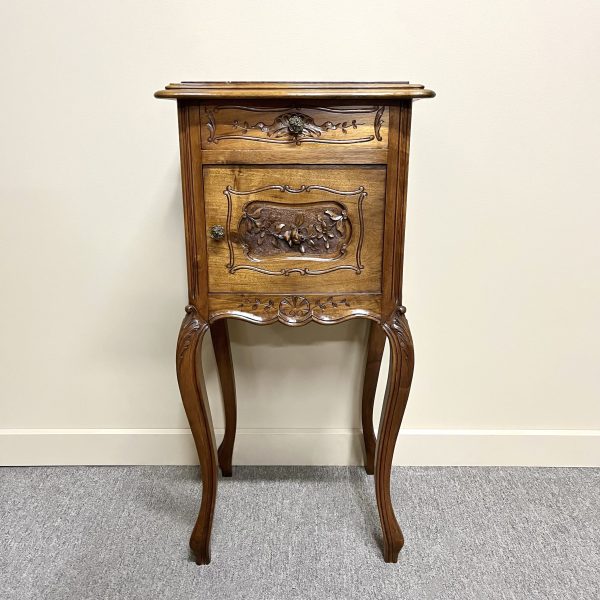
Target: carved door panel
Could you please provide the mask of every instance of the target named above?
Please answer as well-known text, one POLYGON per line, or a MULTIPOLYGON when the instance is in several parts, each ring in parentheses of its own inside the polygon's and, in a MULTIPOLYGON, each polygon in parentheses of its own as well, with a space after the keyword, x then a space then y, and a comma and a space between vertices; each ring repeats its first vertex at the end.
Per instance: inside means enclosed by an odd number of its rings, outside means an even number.
POLYGON ((324 293, 328 291, 380 293, 385 185, 385 166, 347 167, 221 167, 205 166, 204 171, 204 191, 207 229, 207 249, 210 292, 257 291, 269 292, 274 286, 281 292, 295 291, 324 293))

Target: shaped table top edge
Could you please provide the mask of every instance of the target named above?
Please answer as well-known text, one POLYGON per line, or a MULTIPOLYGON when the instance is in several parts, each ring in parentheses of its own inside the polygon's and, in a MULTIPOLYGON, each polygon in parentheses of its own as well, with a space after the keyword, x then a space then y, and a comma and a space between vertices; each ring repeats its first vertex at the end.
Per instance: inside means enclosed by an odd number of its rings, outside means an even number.
POLYGON ((339 100, 358 99, 399 100, 431 98, 436 94, 422 85, 405 82, 181 82, 168 85, 154 94, 155 98, 185 100, 236 99, 320 99, 339 100))

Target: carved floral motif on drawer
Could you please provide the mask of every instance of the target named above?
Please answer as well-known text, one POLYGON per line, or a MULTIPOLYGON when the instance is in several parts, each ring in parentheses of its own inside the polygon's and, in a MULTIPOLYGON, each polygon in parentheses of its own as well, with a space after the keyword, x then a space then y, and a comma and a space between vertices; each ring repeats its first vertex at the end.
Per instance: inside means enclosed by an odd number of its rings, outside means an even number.
POLYGON ((207 149, 223 140, 232 141, 260 142, 275 144, 300 145, 304 143, 337 144, 355 144, 375 142, 379 147, 384 140, 382 130, 385 120, 386 106, 345 107, 315 107, 311 108, 283 107, 278 111, 271 107, 265 107, 230 105, 204 107, 202 136, 207 149))

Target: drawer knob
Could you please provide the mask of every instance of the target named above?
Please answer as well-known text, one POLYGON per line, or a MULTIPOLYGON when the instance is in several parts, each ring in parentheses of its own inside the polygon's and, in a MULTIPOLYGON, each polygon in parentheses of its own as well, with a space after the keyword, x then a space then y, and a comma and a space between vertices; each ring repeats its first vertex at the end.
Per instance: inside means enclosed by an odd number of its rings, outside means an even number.
POLYGON ((225 232, 223 226, 219 225, 214 225, 210 227, 210 234, 211 238, 217 241, 219 241, 223 239, 225 235, 225 232))
POLYGON ((290 116, 288 120, 288 129, 292 135, 297 135, 301 134, 305 127, 305 122, 301 115, 294 114, 290 116))

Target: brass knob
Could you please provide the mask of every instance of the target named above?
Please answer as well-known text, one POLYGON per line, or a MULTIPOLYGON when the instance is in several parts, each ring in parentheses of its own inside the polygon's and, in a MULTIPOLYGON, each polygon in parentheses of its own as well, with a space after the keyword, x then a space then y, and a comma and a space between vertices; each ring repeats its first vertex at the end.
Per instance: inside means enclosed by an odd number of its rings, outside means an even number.
POLYGON ((224 226, 218 225, 212 225, 209 230, 211 238, 217 241, 219 241, 223 239, 225 235, 225 231, 223 227, 224 226))
POLYGON ((305 123, 301 115, 291 115, 288 120, 288 129, 292 135, 297 135, 301 134, 305 126, 305 123))

